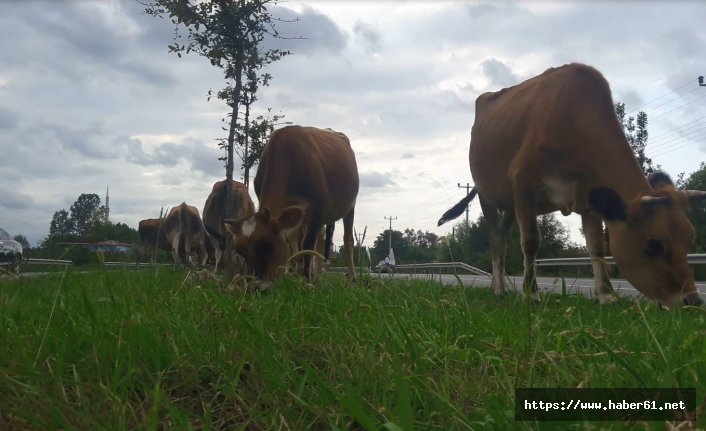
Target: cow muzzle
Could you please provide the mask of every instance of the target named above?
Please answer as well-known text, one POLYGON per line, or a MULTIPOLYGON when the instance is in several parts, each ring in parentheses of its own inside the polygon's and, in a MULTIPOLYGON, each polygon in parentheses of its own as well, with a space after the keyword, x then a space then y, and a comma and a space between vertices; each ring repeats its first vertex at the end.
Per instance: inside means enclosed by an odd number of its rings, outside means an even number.
POLYGON ((685 296, 683 301, 685 305, 696 306, 700 306, 703 304, 703 300, 699 294, 698 292, 693 292, 685 296))
POLYGON ((264 293, 268 291, 271 287, 272 286, 272 282, 268 280, 257 279, 252 282, 252 286, 255 292, 264 293))

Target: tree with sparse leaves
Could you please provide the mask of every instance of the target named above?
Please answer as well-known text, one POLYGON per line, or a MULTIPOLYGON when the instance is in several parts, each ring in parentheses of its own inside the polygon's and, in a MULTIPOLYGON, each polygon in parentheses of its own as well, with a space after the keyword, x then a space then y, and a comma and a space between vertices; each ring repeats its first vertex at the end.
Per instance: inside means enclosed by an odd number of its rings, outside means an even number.
POLYGON ((644 111, 640 111, 635 117, 629 115, 626 119, 625 104, 621 102, 615 104, 615 112, 622 126, 628 142, 641 168, 647 177, 657 169, 653 164, 651 158, 647 157, 645 153, 645 149, 649 135, 647 129, 648 120, 647 115, 644 111))
POLYGON ((242 160, 243 178, 243 182, 246 187, 249 185, 250 171, 255 164, 259 162, 264 148, 276 126, 283 123, 279 121, 284 118, 284 114, 279 114, 271 115, 271 110, 269 107, 267 111, 267 116, 259 115, 252 121, 249 118, 249 111, 246 109, 246 120, 242 128, 239 127, 238 136, 238 153, 242 160))
MULTIPOLYGON (((167 48, 179 56, 193 52, 206 57, 213 66, 223 69, 227 87, 215 92, 215 97, 226 102, 231 109, 228 115, 228 137, 220 141, 220 145, 226 149, 226 177, 230 182, 233 178, 234 155, 240 110, 244 97, 250 104, 254 99, 254 95, 259 85, 267 85, 271 75, 258 73, 263 67, 289 54, 287 50, 273 49, 261 49, 262 43, 266 36, 279 37, 274 20, 266 6, 276 4, 276 0, 207 0, 195 2, 183 0, 155 0, 150 2, 141 2, 145 7, 145 13, 157 17, 168 15, 175 27, 175 41, 167 48), (187 31, 186 42, 181 41, 183 28, 187 31)), ((214 95, 213 89, 208 91, 208 100, 214 95)), ((232 209, 226 207, 226 216, 229 217, 232 209)), ((227 187, 228 195, 231 189, 227 187)))

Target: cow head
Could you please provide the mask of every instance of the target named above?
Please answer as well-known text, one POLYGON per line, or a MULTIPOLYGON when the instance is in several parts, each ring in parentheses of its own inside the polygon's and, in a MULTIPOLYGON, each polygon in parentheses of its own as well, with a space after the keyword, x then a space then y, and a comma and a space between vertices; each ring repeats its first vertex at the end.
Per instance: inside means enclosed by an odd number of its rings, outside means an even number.
POLYGON ((650 176, 650 183, 655 191, 654 195, 638 197, 626 203, 613 189, 602 187, 593 188, 589 193, 589 203, 592 210, 602 215, 608 227, 611 252, 623 276, 643 294, 666 305, 672 305, 683 300, 685 304, 700 305, 702 301, 694 285, 693 274, 687 262, 687 255, 695 242, 695 231, 684 211, 689 202, 706 198, 706 193, 697 191, 678 191, 666 174, 659 172, 650 176))
POLYGON ((303 206, 290 206, 284 209, 278 218, 271 216, 269 209, 263 205, 256 213, 237 220, 228 219, 224 220, 226 228, 232 236, 233 243, 237 252, 245 258, 247 274, 255 276, 262 287, 267 287, 275 279, 283 274, 290 254, 290 250, 286 236, 290 233, 300 228, 304 218, 305 210, 303 206))

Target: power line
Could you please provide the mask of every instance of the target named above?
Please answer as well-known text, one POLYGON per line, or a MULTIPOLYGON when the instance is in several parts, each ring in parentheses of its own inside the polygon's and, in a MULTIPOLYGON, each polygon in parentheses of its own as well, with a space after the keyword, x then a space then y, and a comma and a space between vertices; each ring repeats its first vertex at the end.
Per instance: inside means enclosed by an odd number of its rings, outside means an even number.
POLYGON ((428 207, 432 205, 440 204, 444 202, 455 193, 451 190, 447 189, 442 193, 438 193, 434 194, 429 198, 421 202, 413 204, 411 209, 398 214, 402 216, 406 216, 412 214, 418 214, 421 207, 428 207))
POLYGON ((681 89, 693 83, 695 81, 691 80, 690 80, 675 90, 670 91, 660 96, 645 103, 636 109, 636 112, 640 110, 646 106, 664 97, 669 95, 669 94, 678 92, 681 89))
POLYGON ((663 148, 657 153, 649 156, 653 158, 661 156, 669 153, 678 149, 686 147, 690 145, 699 139, 706 136, 706 132, 703 132, 698 135, 689 137, 682 138, 683 139, 675 140, 673 144, 668 147, 663 148), (679 146, 675 147, 674 146, 680 144, 684 144, 679 146), (687 142, 685 143, 684 139, 686 139, 687 142))
POLYGON ((666 132, 661 133, 651 137, 651 141, 659 140, 672 134, 676 131, 703 119, 706 119, 706 116, 704 116, 688 122, 674 128, 666 132))
POLYGON ((691 100, 691 101, 677 107, 669 111, 667 111, 661 114, 654 117, 652 117, 652 120, 659 118, 674 111, 682 108, 698 100, 703 99, 706 95, 706 94, 705 94, 696 98, 691 100))
POLYGON ((682 98, 689 94, 690 94, 700 89, 699 88, 698 86, 696 87, 690 91, 678 96, 663 103, 647 110, 647 112, 653 111, 660 107, 661 107, 670 103, 674 101, 682 98))
POLYGON ((700 132, 706 129, 706 125, 699 124, 700 128, 694 128, 688 131, 682 131, 681 135, 677 135, 670 137, 671 139, 664 141, 656 145, 646 148, 651 151, 655 151, 663 149, 669 146, 674 142, 695 134, 700 132))

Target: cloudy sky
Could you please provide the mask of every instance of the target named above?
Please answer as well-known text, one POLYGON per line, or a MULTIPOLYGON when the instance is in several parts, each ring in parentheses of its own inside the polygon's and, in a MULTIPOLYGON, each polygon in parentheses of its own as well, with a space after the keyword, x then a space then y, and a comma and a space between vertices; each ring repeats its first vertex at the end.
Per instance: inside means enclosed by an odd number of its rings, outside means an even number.
MULTIPOLYGON (((301 18, 298 22, 279 25, 282 35, 303 38, 278 42, 294 54, 271 66, 272 84, 261 92, 257 110, 271 108, 296 124, 333 128, 348 134, 357 156, 361 185, 356 212, 356 231, 367 227, 367 246, 388 226, 385 216, 394 216, 393 229, 413 228, 446 234, 453 224, 436 227, 438 217, 466 193, 456 185, 471 181, 467 157, 476 96, 521 82, 551 67, 577 61, 598 67, 610 82, 615 100, 626 102, 628 112, 646 111, 650 120, 648 154, 671 175, 697 170, 706 150, 706 87, 698 87, 697 76, 706 74, 706 3, 660 1, 520 2, 329 1, 279 3, 275 16, 301 18)), ((206 91, 223 87, 222 73, 196 54, 178 58, 167 50, 174 32, 170 21, 143 15, 141 5, 131 0, 31 1, 0 1, 0 226, 12 234, 25 234, 33 244, 45 237, 54 211, 69 207, 82 192, 103 195, 109 184, 111 219, 136 227, 140 219, 158 216, 160 209, 185 201, 201 209, 213 183, 225 177, 215 139, 222 137, 221 120, 227 108, 217 100, 206 101, 206 91)), ((561 218, 572 228, 576 240, 577 217, 561 218)), ((479 216, 479 204, 472 202, 471 218, 479 216)), ((336 244, 342 244, 342 226, 337 227, 336 244)))

